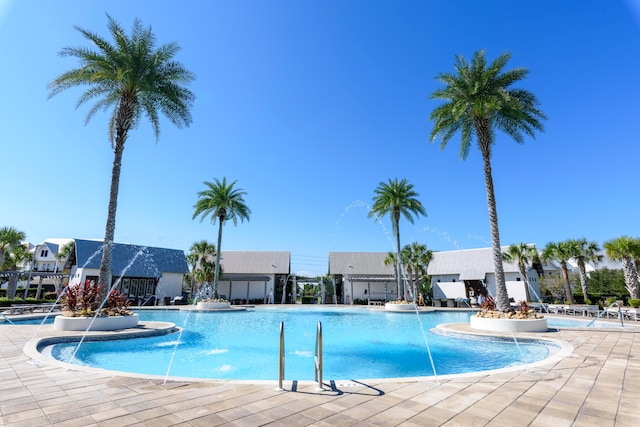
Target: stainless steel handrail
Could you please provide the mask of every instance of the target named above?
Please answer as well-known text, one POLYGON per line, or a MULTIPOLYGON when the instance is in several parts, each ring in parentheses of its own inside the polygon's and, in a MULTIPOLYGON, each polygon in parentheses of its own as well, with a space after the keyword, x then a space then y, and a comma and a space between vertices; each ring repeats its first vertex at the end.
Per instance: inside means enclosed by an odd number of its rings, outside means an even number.
POLYGON ((608 319, 609 310, 614 306, 618 307, 617 308, 617 313, 622 327, 624 328, 623 314, 620 306, 617 302, 613 302, 606 308, 600 313, 599 313, 597 317, 588 324, 587 327, 591 327, 590 326, 604 315, 606 314, 608 319))
POLYGON ((285 370, 285 356, 284 333, 284 322, 280 322, 280 336, 279 341, 280 339, 279 354, 279 370, 278 385, 279 389, 283 390, 283 385, 285 370))
POLYGON ((321 322, 318 322, 317 329, 315 348, 315 358, 314 356, 315 364, 315 379, 318 385, 317 390, 323 390, 322 377, 323 364, 322 357, 322 327, 321 322))

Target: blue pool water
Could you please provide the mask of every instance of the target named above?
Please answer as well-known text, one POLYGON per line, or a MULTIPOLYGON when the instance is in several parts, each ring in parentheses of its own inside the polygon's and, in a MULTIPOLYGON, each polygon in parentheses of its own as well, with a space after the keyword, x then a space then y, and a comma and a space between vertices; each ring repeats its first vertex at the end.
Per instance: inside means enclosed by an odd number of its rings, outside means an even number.
MULTIPOLYGON (((177 333, 159 337, 82 343, 72 362, 106 369, 164 376, 171 362, 170 376, 222 379, 276 380, 278 376, 279 324, 284 321, 285 339, 285 378, 289 380, 314 380, 314 354, 317 323, 322 321, 324 379, 352 379, 430 376, 434 374, 418 317, 415 313, 395 313, 357 308, 305 308, 258 308, 254 310, 233 312, 210 312, 140 311, 140 320, 168 321, 185 328, 181 336, 177 333)), ((468 322, 471 312, 424 312, 420 315, 432 355, 437 375, 473 372, 520 365, 541 360, 556 349, 546 344, 503 341, 461 339, 429 333, 429 329, 441 323, 468 322)), ((54 358, 69 362, 77 344, 57 344, 51 351, 54 358)))

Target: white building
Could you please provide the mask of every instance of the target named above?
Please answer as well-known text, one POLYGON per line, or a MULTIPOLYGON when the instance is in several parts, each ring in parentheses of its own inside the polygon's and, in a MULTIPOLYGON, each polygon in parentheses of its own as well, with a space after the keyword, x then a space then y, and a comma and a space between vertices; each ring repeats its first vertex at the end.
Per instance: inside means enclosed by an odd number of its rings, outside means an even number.
POLYGON ((32 271, 45 272, 52 272, 56 273, 61 272, 67 259, 60 259, 59 254, 63 247, 67 245, 72 244, 74 240, 69 238, 47 238, 41 243, 32 247, 29 251, 33 254, 32 267, 32 271))
MULTIPOLYGON (((427 273, 431 278, 433 298, 439 300, 474 299, 479 293, 496 295, 496 282, 491 248, 476 249, 439 252, 433 252, 433 258, 428 267, 427 273)), ((384 260, 388 254, 384 252, 338 252, 329 254, 329 274, 333 276, 336 283, 336 291, 340 301, 349 305, 355 300, 365 300, 368 304, 379 301, 390 301, 398 298, 394 265, 384 265, 384 260)), ((517 263, 503 262, 508 295, 516 302, 523 301, 539 301, 538 271, 530 266, 527 270, 527 277, 530 287, 526 286, 525 280, 521 277, 517 263)))
MULTIPOLYGON (((113 283, 120 292, 134 300, 134 305, 148 300, 153 296, 162 301, 165 297, 173 298, 182 294, 183 276, 189 272, 185 254, 180 250, 114 243, 112 259, 112 277, 113 283)), ((99 240, 91 240, 75 239, 75 249, 67 261, 66 268, 70 269, 69 285, 73 286, 82 283, 88 280, 97 282, 102 255, 103 242, 99 240)))
MULTIPOLYGON (((496 281, 494 268, 492 248, 473 249, 439 252, 434 252, 432 260, 428 268, 428 273, 432 280, 433 298, 438 299, 474 298, 480 293, 496 296, 496 281)), ((521 275, 517 262, 511 263, 503 261, 503 265, 508 295, 514 302, 525 301, 539 301, 539 272, 530 265, 527 269, 527 277, 530 287, 528 288, 524 279, 521 275)), ((503 247, 501 251, 506 252, 509 247, 503 247)))
POLYGON ((331 252, 329 256, 329 269, 328 274, 333 277, 336 287, 336 293, 338 302, 346 304, 353 304, 355 300, 365 301, 369 304, 388 301, 397 299, 397 284, 394 273, 395 265, 385 265, 384 261, 387 256, 387 252, 331 252))
MULTIPOLYGON (((220 263, 222 271, 218 285, 218 294, 223 297, 233 302, 260 302, 264 303, 281 301, 283 286, 290 274, 290 252, 276 251, 221 251, 221 259, 220 263)), ((293 289, 288 288, 287 294, 291 293, 294 298, 293 289)), ((290 301, 289 294, 285 300, 290 301)))

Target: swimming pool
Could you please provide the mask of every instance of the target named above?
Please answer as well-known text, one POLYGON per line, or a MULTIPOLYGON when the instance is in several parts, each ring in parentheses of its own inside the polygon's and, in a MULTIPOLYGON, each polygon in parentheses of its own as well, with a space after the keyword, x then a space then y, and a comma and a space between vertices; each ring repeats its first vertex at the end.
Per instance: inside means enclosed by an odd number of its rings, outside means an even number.
MULTIPOLYGON (((184 328, 183 333, 147 338, 82 343, 72 362, 112 370, 162 376, 167 375, 192 378, 274 380, 278 379, 279 325, 284 321, 285 341, 285 378, 289 380, 314 380, 314 354, 317 323, 322 321, 324 378, 338 379, 398 378, 434 375, 420 323, 425 329, 437 375, 464 373, 515 366, 542 360, 558 349, 545 341, 515 343, 511 340, 463 339, 427 332, 438 324, 468 322, 472 312, 421 312, 420 318, 414 313, 394 313, 362 308, 260 308, 242 312, 140 311, 140 320, 168 321, 184 328)), ((68 363, 76 350, 77 344, 56 344, 50 351, 54 358, 68 363)))

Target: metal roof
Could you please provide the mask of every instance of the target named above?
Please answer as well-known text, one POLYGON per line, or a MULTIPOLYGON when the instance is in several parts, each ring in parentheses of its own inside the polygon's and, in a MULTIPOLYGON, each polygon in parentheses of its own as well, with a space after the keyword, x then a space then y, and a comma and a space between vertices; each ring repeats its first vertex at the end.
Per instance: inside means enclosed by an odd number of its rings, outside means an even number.
POLYGON ((329 254, 329 274, 353 275, 382 276, 394 275, 394 265, 385 265, 384 260, 387 256, 388 252, 333 252, 329 254))
MULTIPOLYGON (((114 276, 147 277, 161 277, 162 273, 189 273, 185 253, 180 250, 114 243, 112 259, 112 272, 114 276)), ((75 247, 77 264, 78 268, 90 268, 99 269, 102 255, 103 241, 75 239, 75 247)))
MULTIPOLYGON (((434 252, 432 260, 428 266, 428 275, 459 275, 459 280, 484 280, 487 274, 494 272, 492 252, 491 248, 474 249, 440 252, 434 252)), ((364 277, 369 276, 394 276, 394 265, 384 266, 384 260, 387 256, 388 252, 337 252, 329 254, 329 274, 356 275, 364 277)), ((504 272, 520 272, 517 263, 503 262, 504 272)), ((503 251, 507 251, 507 247, 503 247, 503 251)))
POLYGON ((280 251, 221 251, 221 266, 223 271, 222 278, 226 275, 235 274, 251 275, 290 274, 290 252, 280 251))
MULTIPOLYGON (((434 252, 432 260, 428 267, 427 273, 432 276, 439 275, 450 275, 459 274, 459 280, 485 280, 487 273, 494 273, 493 255, 492 248, 485 248, 439 252, 434 252)), ((519 272, 519 268, 517 263, 510 263, 503 261, 504 273, 519 272)), ((507 251, 509 247, 502 247, 503 252, 507 251)))

